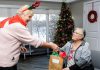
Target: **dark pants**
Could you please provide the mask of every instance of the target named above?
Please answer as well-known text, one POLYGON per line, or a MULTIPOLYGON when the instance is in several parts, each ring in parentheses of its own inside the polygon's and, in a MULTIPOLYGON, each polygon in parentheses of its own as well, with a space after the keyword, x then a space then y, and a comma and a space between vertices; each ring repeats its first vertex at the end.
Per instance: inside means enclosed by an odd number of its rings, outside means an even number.
POLYGON ((87 66, 81 70, 94 70, 94 66, 91 64, 88 66, 87 66))
POLYGON ((94 67, 91 63, 90 65, 86 66, 85 67, 81 69, 80 67, 76 67, 69 70, 94 70, 94 67))
POLYGON ((15 65, 11 67, 0 67, 0 70, 17 70, 17 65, 15 65))

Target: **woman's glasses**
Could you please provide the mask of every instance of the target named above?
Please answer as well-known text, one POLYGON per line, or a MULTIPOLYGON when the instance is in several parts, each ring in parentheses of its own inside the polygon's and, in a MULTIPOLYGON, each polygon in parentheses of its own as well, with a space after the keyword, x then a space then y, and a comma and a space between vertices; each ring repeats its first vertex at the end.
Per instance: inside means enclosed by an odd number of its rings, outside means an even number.
POLYGON ((82 33, 74 32, 73 33, 80 35, 84 35, 82 33))

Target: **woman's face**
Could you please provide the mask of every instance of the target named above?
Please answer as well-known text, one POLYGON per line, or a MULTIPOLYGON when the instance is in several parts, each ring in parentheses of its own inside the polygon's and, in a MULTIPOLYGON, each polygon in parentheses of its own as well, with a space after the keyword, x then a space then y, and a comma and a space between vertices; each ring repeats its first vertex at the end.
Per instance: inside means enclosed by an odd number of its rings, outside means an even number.
POLYGON ((72 40, 77 41, 82 40, 83 36, 84 38, 83 31, 81 28, 76 28, 73 33, 72 38, 72 40))
POLYGON ((32 18, 33 14, 34 13, 30 10, 26 10, 28 11, 23 12, 22 16, 23 20, 26 20, 24 21, 28 23, 32 18))

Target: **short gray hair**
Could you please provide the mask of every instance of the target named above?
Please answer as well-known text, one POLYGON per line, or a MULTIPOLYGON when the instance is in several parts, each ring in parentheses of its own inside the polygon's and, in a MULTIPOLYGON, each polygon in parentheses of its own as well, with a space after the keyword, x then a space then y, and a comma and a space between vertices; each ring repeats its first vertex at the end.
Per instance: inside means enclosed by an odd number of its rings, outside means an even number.
POLYGON ((81 29, 83 33, 83 37, 82 39, 83 41, 86 35, 86 33, 85 29, 78 27, 77 27, 73 30, 80 29, 81 29))

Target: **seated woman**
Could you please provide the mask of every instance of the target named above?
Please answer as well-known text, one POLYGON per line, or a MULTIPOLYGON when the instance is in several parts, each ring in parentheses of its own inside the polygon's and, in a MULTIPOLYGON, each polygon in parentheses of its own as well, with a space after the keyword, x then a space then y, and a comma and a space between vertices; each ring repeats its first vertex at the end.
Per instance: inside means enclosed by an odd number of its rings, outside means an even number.
POLYGON ((67 67, 62 70, 94 70, 94 68, 92 64, 91 56, 91 52, 89 48, 89 43, 88 43, 84 40, 86 33, 82 28, 76 28, 73 33, 72 37, 72 41, 66 42, 68 43, 64 44, 66 45, 61 48, 60 49, 66 52, 67 56, 67 61, 66 64, 67 62, 67 67))

